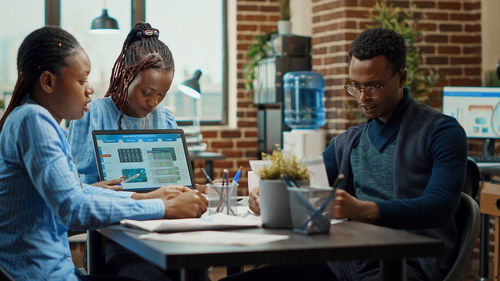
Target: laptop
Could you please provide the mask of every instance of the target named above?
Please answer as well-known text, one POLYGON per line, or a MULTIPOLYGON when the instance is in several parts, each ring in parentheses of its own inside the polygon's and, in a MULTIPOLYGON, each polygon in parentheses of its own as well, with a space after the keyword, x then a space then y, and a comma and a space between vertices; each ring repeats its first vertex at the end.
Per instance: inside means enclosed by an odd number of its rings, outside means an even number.
POLYGON ((179 129, 159 129, 155 130, 93 130, 92 135, 99 176, 101 181, 125 177, 122 183, 123 191, 150 191, 169 184, 182 185, 193 188, 195 185, 193 172, 183 130, 179 129))

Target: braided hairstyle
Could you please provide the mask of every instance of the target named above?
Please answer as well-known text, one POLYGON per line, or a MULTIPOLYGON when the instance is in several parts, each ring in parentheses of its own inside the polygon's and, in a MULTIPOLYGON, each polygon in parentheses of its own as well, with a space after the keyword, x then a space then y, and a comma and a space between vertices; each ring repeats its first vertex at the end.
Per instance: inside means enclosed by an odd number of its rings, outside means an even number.
POLYGON ((1 131, 7 117, 21 102, 25 96, 32 92, 42 72, 48 71, 55 75, 60 74, 60 70, 70 64, 70 57, 78 50, 83 49, 73 35, 58 27, 50 26, 45 26, 30 33, 23 41, 18 49, 17 62, 18 77, 15 87, 13 91, 11 100, 3 116, 0 120, 0 131, 1 131))
POLYGON ((149 23, 139 22, 134 26, 125 39, 122 49, 113 67, 109 87, 105 96, 110 96, 121 112, 118 122, 119 129, 121 129, 121 121, 123 117, 123 110, 126 105, 128 96, 128 88, 137 75, 142 71, 152 68, 169 71, 174 71, 174 64, 173 57, 169 49, 163 42, 159 40, 159 30, 152 27, 149 23))

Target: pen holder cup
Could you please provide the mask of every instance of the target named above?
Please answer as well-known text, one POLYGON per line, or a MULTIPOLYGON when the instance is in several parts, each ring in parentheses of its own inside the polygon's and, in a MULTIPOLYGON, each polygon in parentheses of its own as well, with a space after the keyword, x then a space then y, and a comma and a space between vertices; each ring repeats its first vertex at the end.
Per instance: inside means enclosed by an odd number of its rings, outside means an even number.
POLYGON ((237 191, 238 183, 229 183, 229 185, 224 185, 220 182, 215 182, 211 184, 207 184, 208 213, 210 215, 218 213, 223 213, 229 215, 237 215, 237 191))
POLYGON ((294 231, 302 234, 329 233, 330 227, 330 220, 333 212, 334 196, 333 188, 329 187, 299 187, 301 188, 288 187, 291 211, 292 222, 294 231))

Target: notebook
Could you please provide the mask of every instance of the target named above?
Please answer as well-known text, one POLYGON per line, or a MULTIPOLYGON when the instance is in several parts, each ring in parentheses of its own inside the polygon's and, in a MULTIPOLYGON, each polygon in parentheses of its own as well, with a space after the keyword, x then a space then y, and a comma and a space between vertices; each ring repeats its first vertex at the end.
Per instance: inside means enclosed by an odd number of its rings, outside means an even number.
POLYGON ((165 185, 173 184, 194 187, 194 177, 183 131, 179 129, 161 129, 157 130, 94 130, 92 134, 99 176, 101 181, 125 177, 122 184, 124 191, 150 191, 165 185))

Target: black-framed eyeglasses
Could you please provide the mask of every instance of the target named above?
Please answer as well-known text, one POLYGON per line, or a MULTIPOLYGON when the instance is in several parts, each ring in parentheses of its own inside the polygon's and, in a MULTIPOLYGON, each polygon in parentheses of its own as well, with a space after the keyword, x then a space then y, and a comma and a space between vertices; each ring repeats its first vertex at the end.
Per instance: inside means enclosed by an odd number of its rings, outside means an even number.
POLYGON ((374 83, 376 84, 366 85, 361 85, 357 83, 348 83, 344 85, 344 87, 349 94, 357 98, 361 97, 361 92, 363 91, 365 95, 365 96, 373 98, 377 97, 382 91, 388 83, 392 81, 396 75, 397 74, 401 72, 402 71, 399 71, 394 73, 388 81, 382 84, 374 83))

